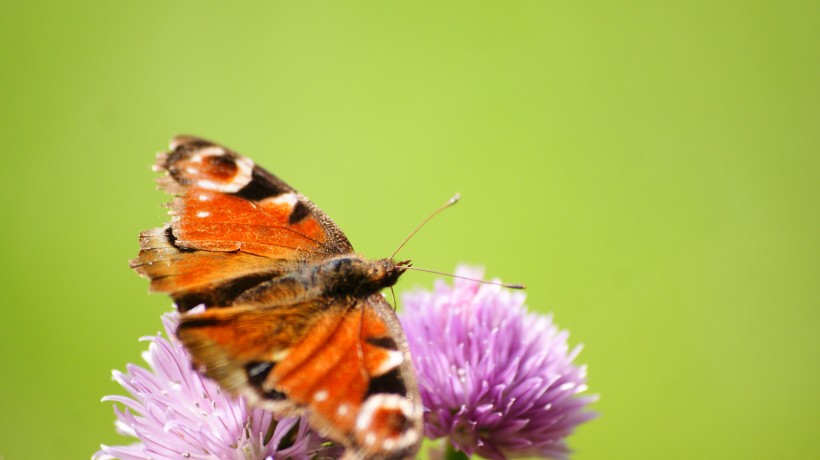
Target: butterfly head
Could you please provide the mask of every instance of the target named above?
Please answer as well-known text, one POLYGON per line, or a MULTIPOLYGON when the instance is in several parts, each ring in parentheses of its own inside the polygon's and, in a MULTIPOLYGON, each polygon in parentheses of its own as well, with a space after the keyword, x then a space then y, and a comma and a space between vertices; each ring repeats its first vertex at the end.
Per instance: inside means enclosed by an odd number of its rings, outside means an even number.
POLYGON ((392 259, 380 259, 372 262, 373 266, 371 269, 371 275, 374 280, 378 280, 376 284, 382 286, 377 289, 393 286, 397 282, 399 278, 407 269, 410 264, 410 260, 396 262, 392 259))

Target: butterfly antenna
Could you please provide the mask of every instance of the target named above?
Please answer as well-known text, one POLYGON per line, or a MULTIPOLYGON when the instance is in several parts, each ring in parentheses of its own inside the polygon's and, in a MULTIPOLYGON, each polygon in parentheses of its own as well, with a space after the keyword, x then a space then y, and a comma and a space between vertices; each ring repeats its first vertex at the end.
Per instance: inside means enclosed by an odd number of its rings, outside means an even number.
POLYGON ((422 221, 402 242, 390 257, 392 259, 418 231, 434 217, 442 211, 457 203, 460 199, 460 194, 457 193, 440 207, 433 212, 422 221))
POLYGON ((505 283, 501 282, 478 279, 461 276, 449 273, 420 268, 408 265, 403 266, 408 270, 413 270, 428 273, 451 277, 453 278, 471 281, 483 284, 496 285, 511 289, 518 289, 522 290, 527 288, 522 284, 505 283))

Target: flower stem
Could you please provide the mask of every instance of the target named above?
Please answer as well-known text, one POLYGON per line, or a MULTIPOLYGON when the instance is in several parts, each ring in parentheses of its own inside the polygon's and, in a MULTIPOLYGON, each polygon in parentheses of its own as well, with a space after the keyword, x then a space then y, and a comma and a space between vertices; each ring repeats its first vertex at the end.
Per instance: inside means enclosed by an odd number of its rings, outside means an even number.
POLYGON ((444 459, 447 460, 466 460, 471 458, 464 453, 455 449, 450 442, 445 441, 446 447, 444 459))

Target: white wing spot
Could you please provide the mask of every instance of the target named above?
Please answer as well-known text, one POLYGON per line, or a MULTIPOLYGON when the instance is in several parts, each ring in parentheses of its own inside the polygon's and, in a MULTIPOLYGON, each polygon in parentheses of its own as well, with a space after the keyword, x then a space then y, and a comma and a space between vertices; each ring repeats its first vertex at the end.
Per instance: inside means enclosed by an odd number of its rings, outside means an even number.
POLYGON ((270 355, 270 360, 277 362, 283 360, 289 353, 289 349, 283 349, 277 351, 270 355))
POLYGON ((337 409, 337 413, 339 416, 343 416, 347 414, 349 412, 349 408, 347 404, 341 404, 337 409))
POLYGON ((207 201, 209 200, 209 196, 205 194, 201 194, 198 196, 198 200, 201 201, 207 201))
POLYGON ((268 204, 276 206, 287 205, 289 208, 293 208, 298 202, 298 196, 294 193, 285 193, 277 196, 265 199, 262 203, 268 204))
POLYGON ((318 391, 314 394, 313 399, 318 402, 325 401, 328 397, 328 392, 325 390, 321 390, 319 391, 318 391))
POLYGON ((198 211, 196 215, 197 217, 204 218, 210 216, 210 212, 206 211, 198 211))
POLYGON ((206 156, 224 156, 226 152, 224 149, 218 146, 210 146, 205 148, 201 149, 195 154, 191 155, 190 160, 196 163, 202 163, 203 157, 206 156))
POLYGON ((401 351, 390 350, 385 353, 387 353, 387 357, 379 366, 375 371, 375 376, 383 375, 398 366, 403 362, 403 356, 401 351))

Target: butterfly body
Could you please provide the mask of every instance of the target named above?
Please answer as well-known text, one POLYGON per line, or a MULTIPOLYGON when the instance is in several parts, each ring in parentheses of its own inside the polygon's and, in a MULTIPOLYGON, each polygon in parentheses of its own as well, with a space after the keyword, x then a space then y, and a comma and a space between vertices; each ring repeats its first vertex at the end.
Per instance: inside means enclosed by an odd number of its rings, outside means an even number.
POLYGON ((131 267, 151 281, 151 290, 170 294, 182 316, 176 335, 190 352, 194 365, 228 391, 282 415, 306 414, 315 429, 345 446, 348 458, 377 459, 412 458, 420 442, 422 409, 408 348, 395 313, 379 291, 394 284, 405 270, 405 264, 388 259, 371 260, 354 253, 349 241, 328 216, 301 194, 245 157, 213 143, 192 137, 174 138, 170 152, 159 155, 155 169, 165 173, 158 181, 162 188, 175 196, 170 205, 172 220, 165 227, 146 231, 140 235, 141 250, 131 267))

